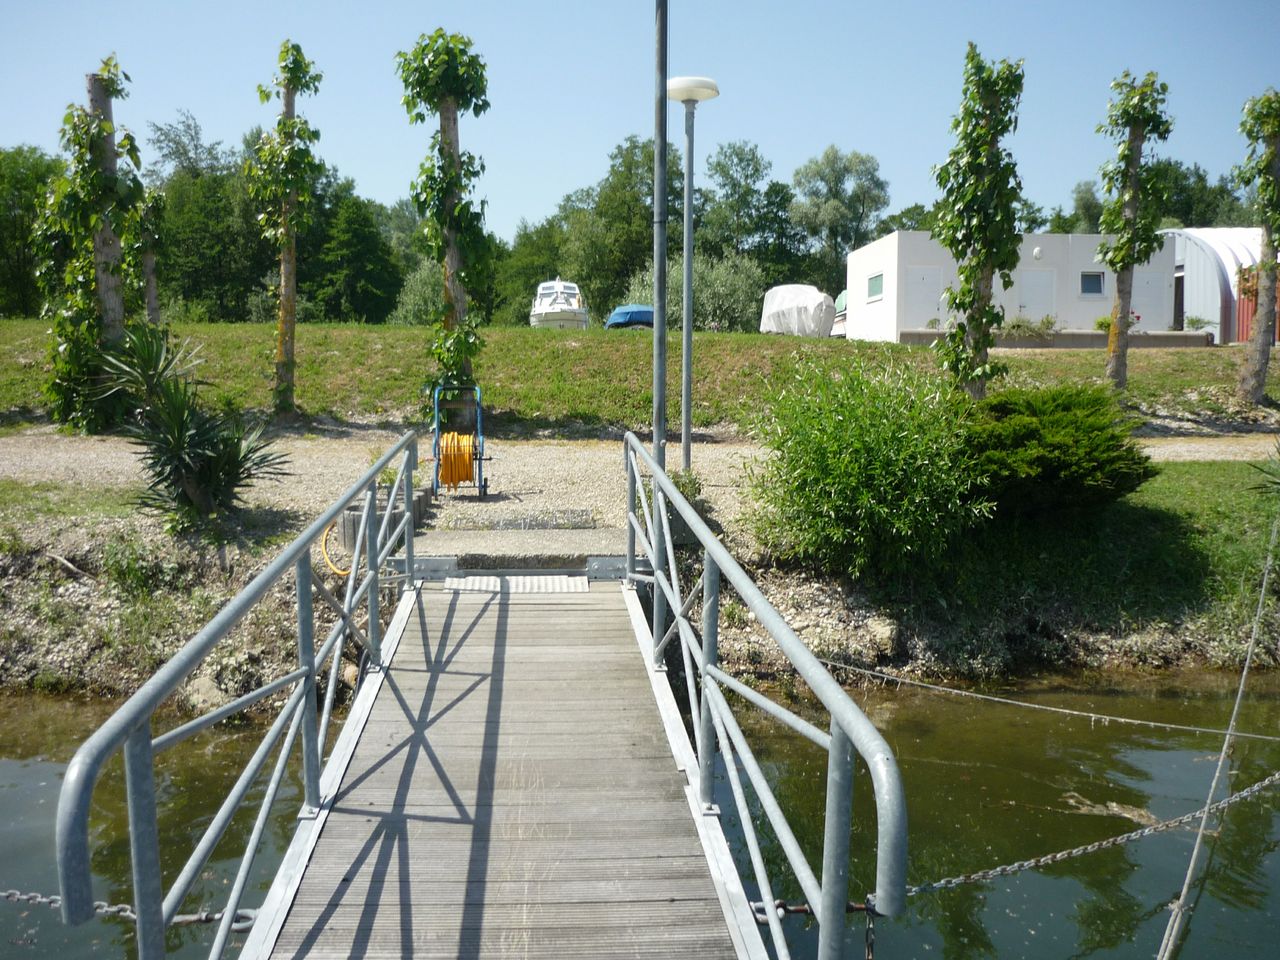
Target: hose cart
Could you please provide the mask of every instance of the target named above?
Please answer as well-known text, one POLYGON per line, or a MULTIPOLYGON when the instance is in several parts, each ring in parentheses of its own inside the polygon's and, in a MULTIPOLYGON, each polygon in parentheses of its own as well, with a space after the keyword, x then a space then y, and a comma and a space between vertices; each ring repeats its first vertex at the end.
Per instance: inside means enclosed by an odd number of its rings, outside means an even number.
POLYGON ((488 459, 484 455, 484 438, 482 424, 481 389, 477 384, 469 387, 449 386, 436 386, 433 391, 433 449, 435 465, 434 472, 433 493, 438 494, 441 486, 454 490, 463 485, 474 485, 481 499, 488 493, 488 482, 484 475, 484 462, 488 459), (474 404, 475 433, 441 432, 441 408, 464 409, 474 404), (453 399, 441 399, 444 393, 454 394, 453 399))

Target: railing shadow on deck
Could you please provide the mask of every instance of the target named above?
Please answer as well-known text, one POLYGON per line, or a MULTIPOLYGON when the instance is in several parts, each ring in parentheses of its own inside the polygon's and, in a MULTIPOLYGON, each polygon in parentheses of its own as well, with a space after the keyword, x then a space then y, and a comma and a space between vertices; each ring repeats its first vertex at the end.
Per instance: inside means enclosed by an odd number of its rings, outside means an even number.
POLYGON ((849 860, 855 749, 871 776, 877 819, 876 886, 866 905, 878 915, 892 916, 904 909, 907 842, 905 799, 896 760, 884 738, 758 589, 633 433, 624 438, 628 520, 627 580, 652 585, 652 657, 659 666, 670 643, 677 638, 686 680, 698 766, 690 775, 696 777, 701 804, 712 809, 713 772, 718 753, 722 758, 742 826, 761 902, 758 914, 768 926, 776 955, 785 960, 789 952, 746 794, 750 787, 818 923, 818 960, 835 960, 843 956, 849 891, 849 860), (821 881, 808 862, 733 713, 726 689, 828 752, 821 881), (717 645, 721 581, 726 579, 831 717, 828 732, 817 727, 721 669, 717 645), (671 512, 679 516, 702 548, 702 575, 688 591, 682 589, 671 532, 671 512), (637 545, 648 562, 650 573, 639 570, 637 545), (695 603, 701 597, 700 622, 695 622, 695 603))
POLYGON ((78 925, 94 915, 89 824, 94 791, 104 765, 117 751, 124 754, 138 960, 153 960, 165 954, 165 933, 231 822, 275 752, 276 760, 208 956, 221 957, 241 910, 241 900, 294 744, 301 740, 305 816, 320 806, 320 774, 341 666, 342 646, 349 638, 360 645, 375 670, 381 668, 379 595, 390 580, 380 572, 396 549, 403 548, 405 571, 413 570, 413 474, 417 461, 417 438, 411 431, 399 439, 371 468, 165 664, 79 748, 68 767, 58 801, 56 846, 63 921, 78 925), (287 694, 287 700, 167 892, 163 884, 157 823, 154 755, 277 694, 287 694), (154 714, 252 609, 292 570, 296 586, 298 668, 226 704, 156 736, 152 728, 154 714), (329 526, 350 505, 363 500, 363 511, 344 598, 334 597, 312 573, 312 551, 329 526), (377 511, 377 483, 382 470, 399 465, 387 502, 394 505, 403 496, 399 522, 393 526, 394 511, 389 507, 380 520, 377 511), (317 651, 314 604, 318 600, 332 609, 338 619, 317 651), (317 706, 317 676, 328 665, 329 675, 323 705, 317 706), (367 625, 362 630, 355 619, 361 604, 367 608, 367 625))

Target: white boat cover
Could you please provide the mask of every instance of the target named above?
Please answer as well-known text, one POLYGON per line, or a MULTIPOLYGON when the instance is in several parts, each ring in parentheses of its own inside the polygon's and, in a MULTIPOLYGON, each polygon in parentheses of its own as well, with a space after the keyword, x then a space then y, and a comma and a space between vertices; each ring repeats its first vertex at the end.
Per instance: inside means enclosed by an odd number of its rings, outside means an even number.
POLYGON ((787 334, 814 337, 829 337, 835 317, 834 302, 830 296, 811 285, 790 284, 775 287, 766 291, 760 325, 760 332, 787 334))

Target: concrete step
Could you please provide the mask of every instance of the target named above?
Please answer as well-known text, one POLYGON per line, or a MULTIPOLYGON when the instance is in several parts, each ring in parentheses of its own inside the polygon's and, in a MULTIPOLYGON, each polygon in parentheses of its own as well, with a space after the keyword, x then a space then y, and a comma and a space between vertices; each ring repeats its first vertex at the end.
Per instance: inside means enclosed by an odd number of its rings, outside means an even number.
POLYGON ((621 528, 604 527, 584 529, 429 530, 418 533, 414 541, 416 574, 431 579, 460 570, 543 570, 584 571, 593 578, 614 579, 622 575, 626 545, 626 531, 621 528))

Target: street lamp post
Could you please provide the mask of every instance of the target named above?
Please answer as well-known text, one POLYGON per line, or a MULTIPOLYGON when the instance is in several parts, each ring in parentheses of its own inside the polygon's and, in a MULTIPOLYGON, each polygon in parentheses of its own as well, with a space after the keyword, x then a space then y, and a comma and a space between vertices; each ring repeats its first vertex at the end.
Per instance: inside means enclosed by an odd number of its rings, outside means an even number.
POLYGON ((694 124, 695 110, 698 103, 719 96, 718 87, 714 80, 704 77, 676 77, 667 82, 668 99, 681 101, 685 107, 684 209, 683 260, 682 381, 681 404, 682 430, 682 470, 691 470, 691 444, 693 292, 693 205, 692 200, 693 178, 694 124))

